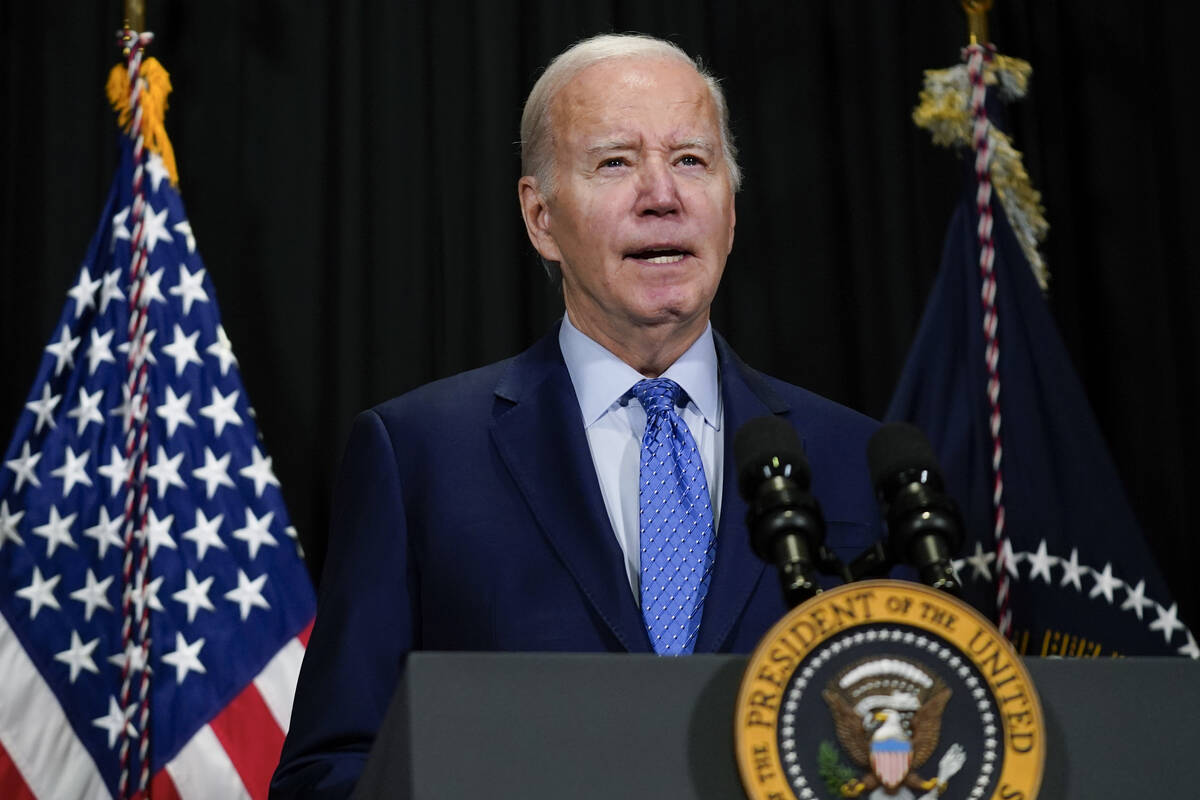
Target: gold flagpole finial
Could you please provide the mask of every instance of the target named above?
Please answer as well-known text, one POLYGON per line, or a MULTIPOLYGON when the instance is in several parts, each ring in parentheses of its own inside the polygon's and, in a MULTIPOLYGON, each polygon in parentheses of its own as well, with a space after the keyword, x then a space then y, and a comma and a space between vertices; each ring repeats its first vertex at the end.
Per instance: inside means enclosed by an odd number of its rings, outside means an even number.
POLYGON ((993 5, 993 0, 961 0, 961 4, 968 18, 969 44, 987 44, 989 40, 987 20, 987 13, 993 5))
POLYGON ((145 29, 145 0, 124 0, 124 10, 125 24, 127 28, 140 32, 145 29))

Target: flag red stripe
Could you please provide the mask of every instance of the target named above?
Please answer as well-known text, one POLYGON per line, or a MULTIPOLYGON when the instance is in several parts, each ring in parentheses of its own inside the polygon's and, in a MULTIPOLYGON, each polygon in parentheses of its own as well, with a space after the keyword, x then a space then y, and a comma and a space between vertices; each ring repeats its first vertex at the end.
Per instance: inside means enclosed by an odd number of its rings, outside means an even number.
POLYGON ((234 765, 253 800, 266 800, 271 777, 278 763, 285 735, 252 682, 210 722, 210 726, 234 765))
MULTIPOLYGON (((150 791, 148 796, 152 800, 182 800, 173 780, 165 768, 154 775, 150 782, 150 791)), ((147 795, 141 791, 134 795, 133 800, 145 800, 147 795)))
POLYGON ((36 800, 34 796, 26 784, 23 777, 0 742, 0 796, 9 800, 36 800))
POLYGON ((310 638, 315 620, 310 622, 297 636, 297 637, 306 649, 310 638))
POLYGON ((150 791, 152 800, 181 800, 181 797, 170 775, 165 768, 159 770, 151 780, 150 791))

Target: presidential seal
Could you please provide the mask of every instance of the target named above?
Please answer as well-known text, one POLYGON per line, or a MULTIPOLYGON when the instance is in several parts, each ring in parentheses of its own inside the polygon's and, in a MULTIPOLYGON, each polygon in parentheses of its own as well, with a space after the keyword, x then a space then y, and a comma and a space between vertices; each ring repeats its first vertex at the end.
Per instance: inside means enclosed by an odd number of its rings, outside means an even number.
POLYGON ((852 583, 821 594, 792 610, 770 630, 751 657, 738 694, 735 721, 736 753, 743 784, 750 800, 934 800, 938 798, 1029 800, 1036 797, 1043 769, 1045 736, 1041 707, 1026 669, 1009 643, 974 609, 950 595, 915 583, 881 580, 852 583))

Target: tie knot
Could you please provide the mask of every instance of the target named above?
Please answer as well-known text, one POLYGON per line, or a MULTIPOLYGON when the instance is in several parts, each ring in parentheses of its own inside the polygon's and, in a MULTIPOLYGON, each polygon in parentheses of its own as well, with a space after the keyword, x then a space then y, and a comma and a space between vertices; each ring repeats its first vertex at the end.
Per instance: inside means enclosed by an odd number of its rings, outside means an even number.
POLYGON ((672 380, 665 378, 643 380, 634 385, 632 391, 648 415, 665 413, 671 410, 678 402, 683 389, 672 380))

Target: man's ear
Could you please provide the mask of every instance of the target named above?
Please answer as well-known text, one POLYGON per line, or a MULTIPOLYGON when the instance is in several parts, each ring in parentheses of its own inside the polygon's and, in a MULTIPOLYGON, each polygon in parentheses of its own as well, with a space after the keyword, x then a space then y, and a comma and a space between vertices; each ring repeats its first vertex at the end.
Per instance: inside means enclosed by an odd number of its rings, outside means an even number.
POLYGON ((551 233, 551 213, 548 202, 541 191, 536 178, 532 176, 522 176, 518 182, 518 195, 523 219, 530 241, 541 257, 547 261, 562 262, 562 255, 551 233))
POLYGON ((727 257, 732 250, 736 225, 736 194, 731 199, 730 203, 729 222, 729 248, 726 254, 727 257))

